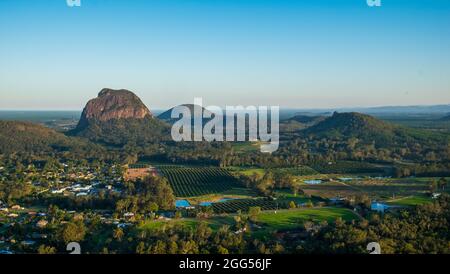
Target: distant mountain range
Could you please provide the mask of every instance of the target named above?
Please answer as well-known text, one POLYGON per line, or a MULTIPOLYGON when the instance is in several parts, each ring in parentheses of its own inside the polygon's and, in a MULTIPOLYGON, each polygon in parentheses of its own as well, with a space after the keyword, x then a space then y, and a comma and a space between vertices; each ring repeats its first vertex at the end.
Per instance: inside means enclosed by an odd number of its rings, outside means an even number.
MULTIPOLYGON (((291 108, 280 108, 280 119, 283 120, 289 119, 295 116, 331 116, 335 111, 340 112, 358 112, 378 116, 394 114, 415 115, 419 115, 450 116, 450 105, 439 105, 423 106, 420 105, 416 106, 390 106, 374 107, 360 108, 356 107, 352 108, 331 108, 325 109, 321 108, 313 109, 291 108)), ((61 111, 9 110, 0 110, 0 120, 14 120, 36 122, 48 121, 58 119, 72 119, 80 117, 81 111, 61 111)), ((170 109, 152 109, 152 114, 157 117, 163 120, 167 120, 170 116, 172 108, 170 109)), ((183 104, 186 106, 192 106, 192 104, 183 104)))
MULTIPOLYGON (((170 124, 174 121, 171 117, 171 109, 162 113, 156 118, 152 113, 133 92, 126 90, 103 89, 97 96, 86 104, 76 128, 64 134, 39 125, 26 122, 12 122, 0 121, 0 153, 27 150, 46 152, 45 151, 73 149, 77 146, 85 147, 89 146, 88 140, 98 144, 120 148, 130 144, 134 146, 142 147, 167 141, 171 141, 170 134, 170 124), (83 137, 84 139, 72 137, 83 137)), ((368 143, 373 142, 388 145, 415 142, 425 142, 429 139, 448 141, 448 137, 428 131, 408 128, 395 125, 382 121, 367 114, 355 112, 339 112, 329 113, 322 110, 316 110, 317 116, 313 112, 297 114, 291 112, 291 117, 285 118, 280 125, 281 133, 310 138, 337 138, 341 140, 356 138, 368 143)), ((423 113, 442 113, 443 119, 450 120, 450 105, 443 105, 439 106, 383 107, 375 108, 359 109, 363 112, 392 113, 408 112, 423 113)), ((189 109, 193 111, 194 105, 186 104, 189 109)), ((288 116, 286 111, 283 115, 288 116)))
MULTIPOLYGON (((398 113, 421 114, 435 114, 450 113, 450 104, 445 105, 437 105, 423 106, 419 105, 415 106, 387 106, 367 108, 354 108, 353 110, 358 112, 369 113, 398 113)), ((341 109, 345 111, 350 111, 350 109, 341 109)))
POLYGON ((408 114, 409 115, 444 115, 450 113, 450 103, 445 105, 431 105, 427 106, 423 105, 411 106, 391 106, 369 107, 363 108, 359 107, 339 108, 317 109, 283 109, 285 116, 289 113, 291 117, 295 115, 331 115, 334 111, 341 112, 355 112, 376 115, 408 114))
POLYGON ((321 116, 313 116, 301 115, 297 115, 295 116, 290 118, 285 120, 285 121, 290 122, 296 122, 304 124, 314 124, 319 122, 325 119, 327 117, 321 116))
MULTIPOLYGON (((178 118, 172 118, 172 111, 173 111, 175 107, 172 108, 158 115, 157 118, 167 122, 171 123, 178 120, 178 118)), ((181 106, 186 107, 189 109, 193 119, 195 118, 194 115, 194 109, 195 105, 193 104, 181 104, 183 105, 178 105, 181 106)), ((212 114, 212 113, 203 107, 199 106, 197 106, 201 109, 203 117, 204 116, 209 116, 209 118, 212 114)), ((202 117, 201 115, 200 118, 202 117)))

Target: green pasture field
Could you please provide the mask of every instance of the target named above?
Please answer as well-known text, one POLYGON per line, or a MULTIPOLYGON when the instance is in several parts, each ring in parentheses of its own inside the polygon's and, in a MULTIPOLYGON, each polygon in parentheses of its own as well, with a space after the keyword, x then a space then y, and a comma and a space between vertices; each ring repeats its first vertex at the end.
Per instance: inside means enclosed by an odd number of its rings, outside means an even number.
MULTIPOLYGON (((325 207, 321 208, 306 208, 286 210, 268 211, 262 211, 258 217, 257 223, 262 228, 255 230, 255 233, 261 236, 276 231, 298 229, 304 222, 309 221, 317 223, 324 221, 331 222, 335 221, 337 218, 341 218, 346 221, 350 221, 359 218, 356 214, 349 209, 333 207, 325 207)), ((219 215, 206 219, 188 218, 165 220, 156 220, 148 221, 138 227, 138 229, 150 231, 161 228, 165 225, 180 225, 193 228, 202 222, 206 222, 214 231, 225 225, 232 227, 235 223, 233 218, 236 214, 227 214, 225 215, 219 215)))
POLYGON ((426 196, 421 196, 417 196, 402 197, 402 198, 388 200, 387 203, 392 205, 407 206, 414 206, 421 205, 429 203, 430 203, 434 200, 430 197, 426 196))
POLYGON ((180 219, 160 220, 153 220, 147 221, 143 224, 139 226, 138 227, 139 230, 145 230, 150 231, 161 228, 165 225, 180 225, 188 227, 192 227, 192 228, 196 226, 198 222, 196 219, 187 218, 184 218, 180 219))
POLYGON ((317 223, 323 221, 332 222, 341 217, 343 220, 348 221, 359 218, 356 214, 350 210, 345 208, 329 207, 324 207, 322 208, 306 208, 285 210, 273 211, 265 211, 258 216, 258 223, 266 230, 286 230, 298 228, 302 224, 307 221, 311 221, 317 223))

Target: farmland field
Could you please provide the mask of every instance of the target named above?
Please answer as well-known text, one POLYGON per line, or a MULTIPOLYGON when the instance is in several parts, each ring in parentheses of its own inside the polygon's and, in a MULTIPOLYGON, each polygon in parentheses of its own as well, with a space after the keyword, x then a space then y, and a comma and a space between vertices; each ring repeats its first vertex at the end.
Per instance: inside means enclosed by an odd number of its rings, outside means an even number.
POLYGON ((247 212, 250 207, 259 207, 263 210, 274 210, 278 208, 286 208, 288 203, 280 203, 267 199, 237 199, 235 200, 231 200, 224 202, 219 203, 215 203, 212 205, 214 212, 219 213, 233 213, 239 210, 243 212, 247 212))
POLYGON ((190 168, 173 166, 159 168, 162 173, 168 180, 174 192, 177 197, 191 197, 217 193, 222 193, 230 190, 236 187, 239 187, 239 182, 226 170, 221 168, 209 167, 190 168))
POLYGON ((321 184, 309 185, 305 184, 301 186, 301 188, 305 194, 324 198, 341 197, 345 197, 352 196, 365 193, 358 188, 339 182, 325 182, 321 184))
POLYGON ((409 196, 423 196, 429 189, 429 182, 433 180, 433 178, 402 178, 400 179, 386 179, 382 180, 366 179, 361 181, 357 180, 349 182, 346 182, 346 184, 353 188, 361 191, 368 194, 372 197, 385 198, 390 198, 393 196, 399 197, 400 196, 406 197, 409 196))
POLYGON ((386 172, 385 167, 365 162, 347 161, 341 161, 334 163, 324 163, 312 166, 313 169, 321 173, 327 174, 332 173, 346 174, 363 173, 370 173, 383 174, 386 172))
MULTIPOLYGON (((385 200, 394 197, 400 198, 403 197, 417 196, 422 197, 429 191, 429 182, 433 180, 433 178, 398 178, 394 179, 388 178, 384 179, 362 178, 358 178, 353 180, 344 182, 339 181, 327 182, 316 185, 302 185, 301 188, 307 194, 327 198, 339 196, 340 197, 347 197, 365 194, 374 199, 380 199, 385 200)), ((444 192, 449 192, 449 189, 441 191, 444 192)))

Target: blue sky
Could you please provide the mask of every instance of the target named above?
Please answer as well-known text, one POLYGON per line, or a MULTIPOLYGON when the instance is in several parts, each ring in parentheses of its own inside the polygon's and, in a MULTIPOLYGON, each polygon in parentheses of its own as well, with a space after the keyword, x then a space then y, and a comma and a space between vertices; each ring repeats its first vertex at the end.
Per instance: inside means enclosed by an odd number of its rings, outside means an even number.
POLYGON ((382 7, 369 8, 364 0, 306 0, 302 1, 270 0, 149 0, 81 0, 82 7, 69 8, 64 0, 0 0, 0 109, 48 109, 71 110, 80 109, 104 87, 129 89, 137 93, 150 108, 163 108, 182 103, 193 102, 193 97, 203 97, 205 105, 275 105, 306 108, 395 105, 436 104, 450 104, 450 0, 382 0, 382 7))

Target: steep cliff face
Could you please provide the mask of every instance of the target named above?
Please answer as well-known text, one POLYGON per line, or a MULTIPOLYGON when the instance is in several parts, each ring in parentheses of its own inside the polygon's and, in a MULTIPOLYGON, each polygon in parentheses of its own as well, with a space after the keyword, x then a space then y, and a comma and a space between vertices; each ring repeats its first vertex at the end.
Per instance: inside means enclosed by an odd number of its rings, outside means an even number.
POLYGON ((77 127, 67 134, 87 138, 94 142, 116 146, 122 146, 129 143, 143 145, 152 143, 157 143, 170 137, 170 129, 167 124, 154 117, 149 110, 135 94, 127 90, 121 90, 103 89, 98 95, 98 97, 89 101, 83 111, 77 127))
POLYGON ((98 97, 89 101, 83 111, 78 126, 78 128, 86 127, 91 120, 98 122, 105 122, 114 119, 125 119, 130 118, 141 119, 152 116, 151 112, 133 92, 126 90, 103 89, 98 95, 98 97))

